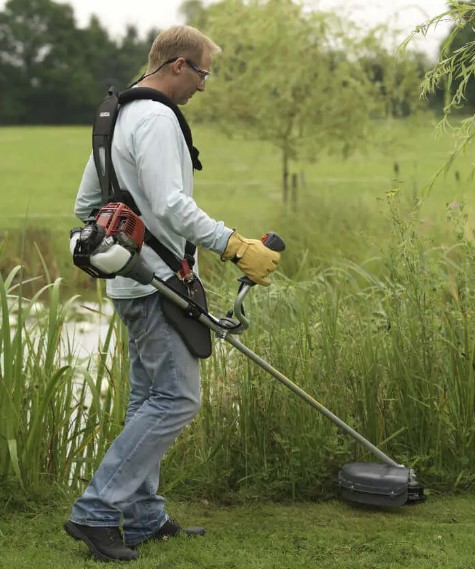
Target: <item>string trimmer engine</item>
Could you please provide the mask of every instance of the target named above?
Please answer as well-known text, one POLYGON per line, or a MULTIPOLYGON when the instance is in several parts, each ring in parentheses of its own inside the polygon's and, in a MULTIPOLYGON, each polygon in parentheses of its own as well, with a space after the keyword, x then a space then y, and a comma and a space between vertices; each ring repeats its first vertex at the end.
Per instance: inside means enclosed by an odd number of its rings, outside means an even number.
POLYGON ((143 222, 129 207, 122 203, 111 202, 101 208, 97 213, 86 219, 84 227, 72 229, 70 235, 70 245, 74 264, 93 277, 98 278, 113 278, 118 275, 129 276, 133 270, 139 257, 144 239, 145 229, 143 222))

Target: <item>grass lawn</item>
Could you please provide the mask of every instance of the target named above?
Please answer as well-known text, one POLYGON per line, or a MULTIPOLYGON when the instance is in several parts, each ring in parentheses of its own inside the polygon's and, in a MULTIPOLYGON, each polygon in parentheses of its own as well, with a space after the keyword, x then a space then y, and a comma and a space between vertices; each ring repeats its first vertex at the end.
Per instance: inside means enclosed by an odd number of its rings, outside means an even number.
MULTIPOLYGON (((282 206, 280 151, 269 143, 255 140, 230 139, 209 126, 195 125, 194 136, 205 169, 195 175, 195 197, 198 205, 214 218, 219 219, 249 237, 257 237, 270 230, 279 231, 284 239, 298 238, 312 256, 332 265, 342 257, 359 262, 379 255, 381 245, 388 236, 387 192, 399 188, 402 203, 414 203, 415 199, 427 196, 421 209, 422 229, 436 235, 436 244, 444 242, 449 204, 465 202, 464 212, 472 223, 474 207, 468 197, 472 189, 472 163, 470 153, 460 156, 449 172, 440 176, 430 191, 425 191, 434 175, 447 161, 456 143, 449 133, 436 133, 434 116, 426 115, 408 120, 377 124, 374 144, 344 160, 339 156, 320 155, 315 162, 291 163, 290 174, 296 174, 299 184, 296 212, 288 216, 288 208, 282 206)), ((73 214, 75 196, 91 146, 91 127, 0 127, 0 170, 2 174, 2 206, 0 214, 0 237, 5 242, 0 265, 6 271, 20 263, 26 265, 30 277, 44 274, 42 257, 53 277, 62 276, 72 292, 90 287, 90 282, 72 267, 69 251, 69 229, 79 223, 73 214)), ((296 268, 282 265, 290 277, 296 268)), ((299 252, 292 264, 299 265, 301 258, 299 252)), ((288 247, 285 257, 292 255, 293 247, 288 247)))
MULTIPOLYGON (((210 569, 296 569, 300 568, 377 569, 403 568, 408 569, 470 569, 475 567, 475 520, 473 514, 475 495, 454 497, 430 497, 424 504, 386 511, 354 506, 340 501, 286 505, 261 504, 227 507, 201 503, 169 503, 169 513, 185 524, 201 523, 207 527, 207 536, 195 539, 179 538, 147 544, 139 549, 139 560, 132 565, 138 569, 166 568, 181 569, 205 568, 210 569)), ((65 569, 97 567, 84 544, 75 542, 64 533, 61 527, 69 512, 69 504, 30 508, 28 512, 3 514, 0 518, 0 567, 7 569, 65 569)))
MULTIPOLYGON (((447 160, 454 145, 454 139, 448 134, 436 134, 434 117, 428 115, 416 119, 383 123, 377 127, 375 144, 343 161, 339 156, 320 156, 315 163, 292 163, 290 172, 304 177, 305 187, 298 191, 306 194, 315 208, 328 200, 335 205, 336 211, 360 204, 377 214, 387 191, 397 185, 407 197, 420 192, 447 160)), ((91 146, 91 127, 0 127, 0 169, 2 173, 2 211, 0 215, 0 230, 26 225, 69 229, 72 224, 77 224, 72 211, 76 193, 91 146)), ((195 142, 200 149, 204 169, 195 176, 195 196, 200 206, 213 216, 225 220, 228 225, 251 231, 281 204, 281 168, 279 151, 267 142, 230 139, 209 127, 198 125, 194 129, 195 142)), ((471 156, 467 153, 458 159, 449 173, 439 179, 433 189, 428 211, 431 218, 445 216, 447 203, 461 198, 463 193, 473 185, 470 176, 472 168, 471 156)))

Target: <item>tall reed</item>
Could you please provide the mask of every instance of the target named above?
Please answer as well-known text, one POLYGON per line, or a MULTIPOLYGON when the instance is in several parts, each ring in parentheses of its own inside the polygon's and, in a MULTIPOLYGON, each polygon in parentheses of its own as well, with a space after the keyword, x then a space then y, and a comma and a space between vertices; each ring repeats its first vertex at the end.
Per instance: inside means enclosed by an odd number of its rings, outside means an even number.
POLYGON ((98 344, 98 352, 84 362, 79 361, 73 338, 68 338, 63 329, 66 320, 74 314, 77 298, 73 297, 62 303, 60 298, 61 280, 57 280, 40 288, 33 297, 27 298, 22 293, 24 282, 21 275, 21 267, 15 267, 4 280, 0 276, 0 306, 1 316, 0 339, 0 476, 6 478, 13 476, 24 488, 39 489, 46 481, 56 481, 62 484, 77 484, 80 478, 87 479, 102 456, 108 441, 120 430, 125 408, 127 382, 124 378, 123 332, 116 320, 112 319, 103 345, 98 344))
MULTIPOLYGON (((436 245, 419 223, 416 210, 407 210, 394 193, 390 198, 391 236, 379 259, 369 259, 366 264, 343 260, 329 267, 307 271, 306 280, 290 281, 280 276, 269 290, 253 290, 248 302, 253 324, 244 337, 244 342, 396 460, 416 467, 420 480, 436 488, 468 488, 473 484, 475 463, 475 408, 474 343, 475 339, 474 252, 470 241, 456 226, 444 246, 436 245)), ((342 464, 351 460, 375 460, 365 450, 340 433, 328 421, 246 359, 222 345, 204 365, 204 409, 192 428, 181 438, 166 460, 164 479, 182 492, 223 497, 229 493, 256 496, 318 498, 335 490, 335 474, 342 464)))

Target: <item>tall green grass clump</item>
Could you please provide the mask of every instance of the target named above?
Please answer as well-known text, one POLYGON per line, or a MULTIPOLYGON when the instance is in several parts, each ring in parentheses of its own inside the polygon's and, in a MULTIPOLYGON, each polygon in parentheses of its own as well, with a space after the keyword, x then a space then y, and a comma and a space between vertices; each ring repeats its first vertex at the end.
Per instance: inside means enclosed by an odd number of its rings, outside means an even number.
MULTIPOLYGON (((475 339, 474 250, 462 203, 453 203, 447 208, 446 239, 440 242, 441 226, 435 237, 420 220, 418 203, 404 202, 396 190, 387 193, 389 215, 380 223, 387 228, 387 240, 371 248, 378 253, 363 261, 336 256, 332 263, 315 261, 306 244, 315 244, 315 226, 301 226, 292 234, 285 254, 299 259, 274 277, 272 288, 253 287, 244 304, 252 324, 242 337, 244 343, 401 464, 416 468, 419 479, 431 489, 465 489, 473 486, 475 467, 475 427, 474 344, 475 339)), ((125 414, 128 366, 123 327, 112 317, 107 337, 90 358, 79 360, 73 340, 60 332, 74 310, 75 298, 60 303, 60 280, 45 286, 37 294, 47 298, 44 312, 32 314, 37 297, 25 298, 19 269, 13 270, 1 284, 0 475, 36 489, 45 480, 76 488, 86 484, 113 437, 120 431, 125 414)), ((164 458, 161 493, 229 501, 252 498, 287 499, 320 499, 337 493, 336 474, 345 462, 376 459, 316 411, 224 341, 216 340, 212 357, 202 362, 202 411, 192 425, 185 430, 164 458)), ((220 284, 216 278, 208 294, 212 313, 220 317, 231 306, 236 294, 235 269, 223 264, 220 284)), ((300 218, 288 215, 286 219, 296 225, 300 218)))
MULTIPOLYGON (((473 484, 475 463, 474 309, 474 252, 472 242, 464 236, 463 205, 450 205, 447 245, 436 244, 419 221, 417 209, 404 208, 397 192, 388 192, 391 234, 379 257, 360 264, 344 259, 330 267, 312 268, 305 279, 291 281, 279 274, 270 290, 253 290, 247 303, 253 322, 243 339, 247 345, 400 463, 416 467, 420 479, 434 489, 468 488, 473 484)), ((218 343, 211 359, 204 363, 203 411, 195 423, 178 442, 165 461, 164 481, 181 492, 233 499, 240 495, 276 498, 319 498, 336 492, 336 473, 344 462, 375 459, 305 403, 229 346, 218 343)))
POLYGON ((22 278, 22 270, 19 265, 0 281, 0 477, 3 481, 14 479, 17 484, 28 490, 39 490, 45 483, 56 482, 62 485, 76 486, 80 480, 87 479, 102 456, 108 443, 120 430, 125 411, 127 385, 123 371, 123 332, 114 318, 111 322, 105 340, 96 353, 82 361, 78 357, 74 336, 69 337, 64 331, 64 325, 75 313, 76 297, 61 303, 60 295, 61 283, 59 279, 41 288, 30 299, 23 295, 26 283, 22 278))

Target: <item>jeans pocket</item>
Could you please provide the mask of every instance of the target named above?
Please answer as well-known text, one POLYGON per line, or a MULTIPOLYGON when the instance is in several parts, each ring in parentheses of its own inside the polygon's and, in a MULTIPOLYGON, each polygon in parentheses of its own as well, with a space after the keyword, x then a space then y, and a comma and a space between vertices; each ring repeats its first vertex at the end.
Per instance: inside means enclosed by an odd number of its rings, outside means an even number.
POLYGON ((148 309, 151 295, 148 296, 129 299, 113 299, 114 306, 122 321, 127 328, 129 336, 129 340, 139 340, 146 334, 148 326, 147 325, 148 309))

